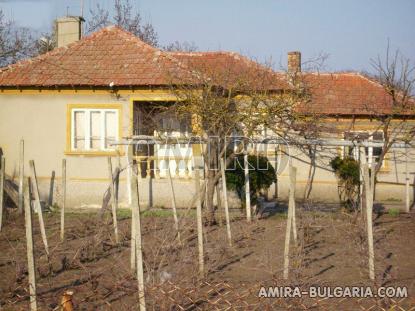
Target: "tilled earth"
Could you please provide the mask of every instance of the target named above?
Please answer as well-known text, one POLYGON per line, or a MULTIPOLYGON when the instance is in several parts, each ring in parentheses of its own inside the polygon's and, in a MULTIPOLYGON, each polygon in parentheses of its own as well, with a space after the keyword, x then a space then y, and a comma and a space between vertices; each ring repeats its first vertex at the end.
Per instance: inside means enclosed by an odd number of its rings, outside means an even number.
MULTIPOLYGON (((165 211, 143 214, 142 221, 144 264, 147 306, 149 310, 195 310, 226 309, 251 310, 256 309, 291 310, 352 310, 369 308, 382 310, 391 308, 409 310, 415 306, 415 217, 414 213, 395 216, 384 214, 374 215, 375 258, 376 282, 369 282, 365 227, 360 215, 354 215, 342 212, 314 212, 299 209, 297 215, 298 242, 291 240, 290 257, 290 274, 288 280, 282 280, 286 221, 285 213, 278 213, 264 219, 258 219, 248 224, 239 211, 233 211, 231 224, 233 243, 232 248, 228 244, 225 224, 204 227, 205 268, 206 277, 201 280, 198 276, 197 236, 194 213, 180 213, 180 241, 176 235, 171 214, 165 211), (339 299, 283 298, 261 299, 257 297, 261 286, 277 286, 281 285, 299 286, 306 290, 311 286, 370 286, 375 289, 380 286, 407 286, 409 299, 339 299)), ((116 245, 109 215, 100 218, 96 210, 69 212, 66 217, 66 242, 61 242, 59 236, 59 213, 44 213, 50 256, 46 256, 37 220, 37 215, 33 215, 37 280, 38 304, 40 310, 60 310, 61 295, 68 290, 74 291, 73 302, 76 310, 134 310, 137 304, 137 282, 131 270, 130 257, 130 217, 128 211, 119 211, 120 243, 116 245)), ((27 310, 29 302, 24 218, 9 210, 0 237, 0 310, 27 310)))

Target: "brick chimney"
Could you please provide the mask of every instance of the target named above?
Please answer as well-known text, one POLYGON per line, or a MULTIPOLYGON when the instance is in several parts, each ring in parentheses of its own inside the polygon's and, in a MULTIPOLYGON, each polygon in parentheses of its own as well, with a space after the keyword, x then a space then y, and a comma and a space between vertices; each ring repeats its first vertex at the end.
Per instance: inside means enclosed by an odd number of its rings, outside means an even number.
POLYGON ((293 52, 288 52, 288 73, 291 74, 295 74, 301 72, 301 52, 297 51, 291 51, 293 52))
POLYGON ((82 35, 82 24, 85 20, 81 17, 75 16, 67 16, 60 18, 56 19, 55 24, 55 31, 57 47, 61 47, 77 41, 81 39, 82 35))

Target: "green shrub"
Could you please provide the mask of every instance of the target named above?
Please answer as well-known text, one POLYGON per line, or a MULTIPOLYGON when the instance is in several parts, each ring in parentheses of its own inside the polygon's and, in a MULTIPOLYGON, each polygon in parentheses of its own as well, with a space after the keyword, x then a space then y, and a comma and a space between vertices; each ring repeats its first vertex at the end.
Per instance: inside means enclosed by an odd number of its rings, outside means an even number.
POLYGON ((360 179, 359 163, 352 158, 348 157, 343 159, 338 156, 332 160, 331 160, 330 164, 336 175, 339 181, 339 196, 341 201, 345 206, 346 208, 353 209, 357 206, 357 200, 359 191, 360 179))
POLYGON ((388 214, 393 217, 396 217, 400 215, 400 210, 397 208, 391 208, 388 210, 388 214))
MULTIPOLYGON (((268 160, 268 158, 263 156, 249 155, 248 160, 250 169, 249 171, 250 189, 251 201, 255 203, 261 190, 265 190, 269 188, 272 183, 276 182, 276 173, 274 168, 268 160)), ((226 172, 227 187, 232 190, 236 190, 240 198, 243 199, 245 194, 245 177, 243 165, 244 161, 242 154, 236 158, 234 167, 231 163, 226 172)))
POLYGON ((341 179, 350 181, 351 185, 353 185, 358 186, 360 182, 359 163, 355 160, 351 158, 340 159, 340 157, 336 157, 332 166, 341 179), (337 170, 335 168, 336 166, 337 170))

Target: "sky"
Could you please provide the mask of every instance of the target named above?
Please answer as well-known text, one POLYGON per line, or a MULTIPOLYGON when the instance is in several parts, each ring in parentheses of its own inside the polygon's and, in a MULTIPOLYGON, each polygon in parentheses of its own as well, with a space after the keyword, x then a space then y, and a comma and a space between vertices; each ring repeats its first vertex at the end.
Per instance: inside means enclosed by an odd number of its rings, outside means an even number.
MULTIPOLYGON (((288 51, 301 50, 303 62, 313 58, 322 53, 329 56, 323 69, 327 71, 353 70, 360 71, 373 71, 369 61, 378 57, 384 57, 388 43, 393 51, 397 49, 415 65, 415 0, 244 0, 131 0, 136 10, 140 12, 144 20, 153 24, 159 36, 159 41, 163 45, 176 41, 194 42, 200 51, 226 50, 238 52, 262 62, 271 60, 276 68, 286 65, 288 51)), ((84 16, 88 19, 90 9, 99 4, 110 11, 114 0, 0 0, 0 7, 6 16, 15 20, 19 25, 32 27, 40 31, 47 31, 56 17, 67 15, 79 15, 81 11, 81 2, 83 2, 84 16)))

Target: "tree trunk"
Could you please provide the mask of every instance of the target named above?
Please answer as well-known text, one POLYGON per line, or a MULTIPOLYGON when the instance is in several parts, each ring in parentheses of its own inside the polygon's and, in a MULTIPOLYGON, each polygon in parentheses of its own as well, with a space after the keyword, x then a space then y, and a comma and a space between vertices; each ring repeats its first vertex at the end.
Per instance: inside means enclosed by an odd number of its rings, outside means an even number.
POLYGON ((205 203, 207 213, 206 214, 206 218, 209 225, 214 225, 216 224, 215 211, 214 205, 215 183, 215 178, 216 172, 213 170, 208 170, 206 176, 206 182, 207 180, 206 189, 206 205, 205 203))
POLYGON ((217 141, 211 140, 209 143, 204 155, 205 173, 205 189, 200 190, 205 192, 205 196, 206 200, 204 205, 206 209, 206 218, 208 225, 213 225, 217 224, 215 214, 214 200, 215 190, 216 185, 218 181, 217 174, 218 176, 218 171, 216 170, 218 161, 217 162, 218 148, 217 141))
POLYGON ((316 168, 316 160, 315 162, 316 154, 316 146, 309 146, 309 153, 310 163, 307 181, 304 194, 304 200, 308 200, 311 194, 312 189, 313 185, 316 168))

